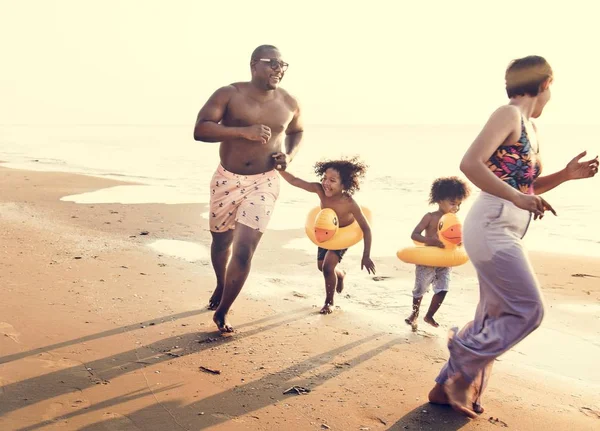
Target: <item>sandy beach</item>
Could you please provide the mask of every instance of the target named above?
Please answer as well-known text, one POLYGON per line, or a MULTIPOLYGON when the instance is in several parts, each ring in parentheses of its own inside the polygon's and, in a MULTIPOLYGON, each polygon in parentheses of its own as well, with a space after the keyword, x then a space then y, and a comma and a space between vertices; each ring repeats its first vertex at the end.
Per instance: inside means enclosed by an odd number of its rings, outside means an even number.
MULTIPOLYGON (((229 337, 218 334, 206 305, 215 283, 208 255, 210 236, 204 219, 205 205, 123 204, 79 204, 59 200, 63 197, 122 184, 108 179, 60 173, 33 172, 0 168, 1 278, 3 296, 0 305, 0 430, 380 430, 591 430, 600 427, 600 372, 596 369, 600 344, 600 259, 539 253, 530 256, 544 290, 547 308, 543 327, 495 364, 493 376, 484 399, 485 412, 476 420, 463 419, 447 407, 430 405, 426 397, 436 375, 448 355, 444 343, 449 324, 465 324, 477 301, 477 291, 461 287, 460 280, 475 276, 470 264, 456 269, 452 292, 440 311, 441 329, 426 328, 423 322, 416 333, 402 323, 410 306, 408 290, 398 288, 398 294, 407 297, 405 308, 395 311, 345 309, 343 297, 335 301, 342 307, 330 316, 318 315, 324 292, 313 256, 281 247, 284 237, 303 237, 303 229, 267 232, 257 252, 250 278, 233 308, 231 320, 237 331, 229 337), (156 240, 190 241, 205 251, 194 261, 174 257, 149 247, 156 240), (310 390, 306 393, 285 392, 296 385, 310 390), (565 354, 577 352, 577 362, 565 354)), ((392 257, 377 261, 377 278, 358 271, 358 252, 343 262, 350 270, 345 294, 351 295, 364 283, 410 286, 414 269, 392 257)))

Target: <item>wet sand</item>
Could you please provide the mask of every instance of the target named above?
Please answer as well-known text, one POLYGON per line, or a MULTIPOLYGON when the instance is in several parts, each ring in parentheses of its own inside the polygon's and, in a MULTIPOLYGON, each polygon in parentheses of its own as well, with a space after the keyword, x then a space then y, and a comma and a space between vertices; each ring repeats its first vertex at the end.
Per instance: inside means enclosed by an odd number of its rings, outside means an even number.
POLYGON ((493 430, 504 427, 521 430, 596 430, 600 416, 600 378, 596 365, 600 344, 600 260, 590 258, 533 253, 531 257, 543 287, 547 305, 546 319, 539 330, 498 361, 484 400, 486 412, 474 422, 456 415, 450 408, 427 404, 427 393, 447 355, 444 336, 450 324, 465 324, 478 298, 469 264, 456 269, 452 293, 438 313, 443 326, 435 330, 421 322, 417 333, 402 323, 409 305, 412 267, 392 258, 377 260, 378 280, 356 270, 359 252, 345 259, 349 274, 344 297, 335 299, 341 307, 331 316, 319 316, 323 290, 312 255, 280 247, 290 236, 302 237, 302 230, 267 232, 259 248, 248 283, 235 305, 230 319, 238 331, 230 337, 218 334, 205 307, 215 282, 207 253, 211 238, 200 215, 207 210, 204 205, 124 204, 82 204, 60 201, 62 197, 122 184, 111 180, 67 174, 20 171, 0 168, 2 191, 0 198, 2 299, 0 309, 0 430, 163 430, 167 429, 256 430, 298 429, 371 430, 493 430), (374 307, 351 301, 365 283, 379 283, 383 289, 398 286, 399 305, 395 310, 373 301, 374 307), (192 258, 177 258, 149 246, 159 240, 187 241, 170 245, 192 258), (295 385, 311 390, 308 394, 283 393, 295 385))

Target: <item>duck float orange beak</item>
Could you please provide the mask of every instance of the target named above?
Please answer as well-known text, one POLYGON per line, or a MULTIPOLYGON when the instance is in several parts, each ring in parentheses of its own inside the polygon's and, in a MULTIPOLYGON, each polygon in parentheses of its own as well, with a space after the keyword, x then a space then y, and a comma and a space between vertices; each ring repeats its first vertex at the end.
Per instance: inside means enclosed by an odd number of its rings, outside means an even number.
POLYGON ((317 242, 322 243, 329 240, 333 238, 336 233, 337 233, 339 224, 338 220, 337 215, 334 210, 327 208, 320 211, 315 218, 314 229, 315 238, 317 242))
POLYGON ((447 213, 441 217, 438 226, 438 236, 440 240, 445 246, 447 248, 454 248, 462 244, 462 229, 461 224, 457 216, 453 213, 447 213))

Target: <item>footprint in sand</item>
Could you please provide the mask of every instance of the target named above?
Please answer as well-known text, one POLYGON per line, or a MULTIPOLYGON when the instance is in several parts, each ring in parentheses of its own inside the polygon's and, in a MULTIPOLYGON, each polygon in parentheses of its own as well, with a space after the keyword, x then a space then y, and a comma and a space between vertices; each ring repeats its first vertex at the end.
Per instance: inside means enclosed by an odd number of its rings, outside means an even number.
POLYGON ((91 402, 84 397, 82 391, 77 388, 71 388, 72 392, 66 395, 61 397, 62 402, 52 402, 44 411, 42 415, 42 419, 49 422, 58 423, 65 420, 65 416, 72 412, 75 409, 83 409, 91 407, 91 402))
POLYGON ((85 409, 90 407, 91 403, 88 399, 84 397, 81 389, 77 388, 72 388, 72 392, 69 395, 69 400, 68 404, 73 408, 80 409, 85 409))
POLYGON ((49 407, 45 409, 44 413, 42 415, 42 419, 45 421, 54 421, 60 416, 65 413, 64 412, 64 405, 58 402, 54 402, 49 405, 49 407))
POLYGON ((12 325, 6 322, 0 322, 0 333, 14 341, 16 343, 20 343, 19 339, 20 333, 17 331, 15 329, 12 325))
POLYGON ((102 422, 94 426, 92 430, 121 431, 143 431, 135 425, 130 419, 125 416, 121 415, 117 413, 108 412, 103 415, 102 422))
POLYGON ((33 358, 28 358, 24 360, 27 362, 35 362, 37 366, 46 369, 65 369, 75 367, 84 367, 81 362, 76 361, 65 358, 56 358, 51 355, 46 353, 43 353, 33 358))

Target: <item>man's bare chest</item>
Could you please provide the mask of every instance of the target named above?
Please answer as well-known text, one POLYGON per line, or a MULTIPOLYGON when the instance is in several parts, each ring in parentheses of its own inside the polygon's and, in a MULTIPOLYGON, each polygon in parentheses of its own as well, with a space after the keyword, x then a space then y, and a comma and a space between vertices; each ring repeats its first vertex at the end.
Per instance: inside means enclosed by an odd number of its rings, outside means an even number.
POLYGON ((287 105, 281 100, 276 100, 268 102, 257 102, 247 98, 239 97, 231 101, 228 106, 225 118, 228 124, 234 126, 249 126, 257 124, 262 124, 268 126, 271 130, 272 134, 279 134, 285 130, 293 117, 293 114, 287 105))

